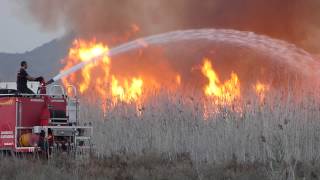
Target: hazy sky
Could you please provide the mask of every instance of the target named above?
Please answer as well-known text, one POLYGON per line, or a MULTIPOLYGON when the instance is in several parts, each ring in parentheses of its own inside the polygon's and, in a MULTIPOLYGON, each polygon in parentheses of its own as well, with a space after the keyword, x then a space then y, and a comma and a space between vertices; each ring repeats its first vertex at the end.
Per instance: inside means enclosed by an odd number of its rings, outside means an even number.
POLYGON ((0 0, 0 52, 11 52, 9 53, 18 52, 23 52, 34 49, 42 44, 62 35, 64 30, 58 30, 55 32, 47 32, 42 29, 35 23, 25 17, 21 17, 23 13, 19 13, 19 8, 17 4, 12 0, 0 0))

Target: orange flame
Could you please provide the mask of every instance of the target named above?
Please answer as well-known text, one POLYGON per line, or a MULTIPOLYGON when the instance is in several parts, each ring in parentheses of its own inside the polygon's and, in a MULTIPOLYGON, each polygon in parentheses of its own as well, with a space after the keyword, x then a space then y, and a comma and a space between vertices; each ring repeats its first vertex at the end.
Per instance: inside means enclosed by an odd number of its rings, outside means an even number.
POLYGON ((266 94, 270 89, 270 86, 266 84, 264 84, 258 81, 254 86, 254 89, 260 100, 260 102, 263 102, 265 98, 266 94))
POLYGON ((223 83, 224 84, 221 83, 217 74, 214 70, 211 63, 209 59, 205 59, 202 68, 202 73, 208 78, 209 82, 209 83, 205 88, 205 93, 208 97, 212 97, 216 99, 218 101, 216 102, 227 103, 231 103, 240 97, 240 82, 238 77, 237 74, 233 73, 231 75, 231 79, 223 83))
POLYGON ((70 49, 68 58, 65 60, 66 64, 63 71, 71 67, 80 62, 91 60, 91 59, 96 57, 101 56, 101 61, 94 62, 87 65, 81 70, 81 77, 77 77, 76 74, 72 74, 72 75, 63 79, 63 84, 67 86, 72 83, 77 83, 78 88, 81 94, 89 93, 89 88, 91 92, 97 93, 98 97, 99 97, 105 100, 111 95, 112 100, 115 104, 120 101, 129 102, 137 100, 142 94, 143 84, 143 80, 140 78, 134 77, 126 79, 121 84, 114 74, 110 74, 111 64, 110 58, 106 55, 108 51, 108 47, 102 44, 103 43, 98 43, 94 40, 90 42, 85 41, 80 39, 81 40, 75 40, 73 44, 73 48, 70 49), (108 82, 113 82, 109 85, 108 82))
POLYGON ((130 84, 128 80, 125 80, 123 86, 120 85, 118 80, 113 76, 112 77, 112 95, 116 100, 117 101, 121 101, 129 103, 132 101, 136 101, 142 94, 143 80, 140 78, 133 78, 130 84))

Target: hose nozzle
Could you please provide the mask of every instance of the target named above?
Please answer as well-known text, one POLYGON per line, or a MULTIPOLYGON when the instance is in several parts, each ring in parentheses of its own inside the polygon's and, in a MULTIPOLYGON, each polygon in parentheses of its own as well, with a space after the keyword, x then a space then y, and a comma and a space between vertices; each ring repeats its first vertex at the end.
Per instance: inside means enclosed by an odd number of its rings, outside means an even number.
POLYGON ((50 85, 51 84, 55 82, 53 81, 55 80, 51 79, 47 82, 46 81, 46 85, 50 85))

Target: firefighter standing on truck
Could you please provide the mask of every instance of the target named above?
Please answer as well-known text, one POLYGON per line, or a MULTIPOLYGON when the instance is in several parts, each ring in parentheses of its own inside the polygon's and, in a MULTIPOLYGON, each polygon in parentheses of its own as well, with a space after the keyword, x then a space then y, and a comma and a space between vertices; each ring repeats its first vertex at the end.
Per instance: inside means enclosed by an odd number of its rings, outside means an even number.
POLYGON ((40 77, 34 78, 28 75, 28 72, 27 74, 26 70, 28 67, 28 65, 26 61, 22 61, 21 63, 21 67, 18 73, 17 74, 17 89, 19 93, 26 94, 34 94, 34 92, 28 88, 27 83, 29 81, 39 81, 39 82, 43 80, 43 77, 40 77))

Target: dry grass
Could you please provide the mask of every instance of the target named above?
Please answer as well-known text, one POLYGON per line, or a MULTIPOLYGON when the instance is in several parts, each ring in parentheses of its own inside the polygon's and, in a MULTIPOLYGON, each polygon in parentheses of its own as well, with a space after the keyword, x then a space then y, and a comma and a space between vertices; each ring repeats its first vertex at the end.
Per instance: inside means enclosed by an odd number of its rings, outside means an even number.
POLYGON ((268 177, 278 177, 282 176, 295 177, 297 164, 302 163, 317 165, 317 161, 320 157, 320 123, 318 119, 320 115, 319 101, 314 100, 316 96, 308 94, 298 102, 291 96, 285 98, 281 95, 275 95, 268 97, 262 104, 255 98, 243 100, 228 107, 213 105, 211 101, 197 97, 174 96, 163 93, 152 97, 141 108, 141 115, 137 115, 136 105, 121 104, 114 108, 108 109, 106 118, 94 109, 86 108, 82 115, 83 119, 92 119, 95 127, 95 143, 98 155, 108 155, 119 152, 133 154, 141 156, 150 152, 160 154, 164 153, 173 158, 178 154, 189 153, 192 162, 200 165, 204 163, 223 165, 233 162, 237 164, 251 164, 260 163, 266 166, 268 177), (205 111, 203 104, 214 110, 206 119, 203 115, 205 111))
POLYGON ((267 177, 267 173, 264 166, 257 164, 238 165, 231 161, 229 164, 223 165, 204 164, 196 167, 190 158, 188 154, 183 154, 177 155, 175 159, 170 158, 166 155, 154 154, 146 154, 142 156, 118 154, 103 158, 92 157, 90 160, 84 161, 75 161, 71 159, 63 157, 49 161, 45 161, 29 158, 19 159, 9 158, 1 159, 0 174, 1 174, 0 179, 44 180, 65 180, 106 179, 115 179, 119 180, 126 179, 130 180, 171 179, 181 179, 185 180, 202 179, 256 179, 263 176, 267 177))
POLYGON ((204 110, 200 102, 191 98, 171 97, 161 95, 154 97, 143 106, 141 116, 137 115, 135 104, 129 105, 125 104, 119 105, 115 108, 109 110, 106 117, 98 116, 99 112, 91 113, 98 108, 90 109, 87 108, 82 117, 89 120, 92 119, 95 127, 95 142, 98 153, 106 155, 118 152, 124 152, 140 155, 146 152, 177 154, 186 153, 190 153, 192 160, 199 162, 209 162, 222 163, 230 161, 235 157, 239 163, 252 162, 258 161, 265 162, 273 160, 289 162, 293 159, 300 161, 310 161, 319 159, 320 139, 320 121, 317 121, 320 116, 320 104, 310 98, 296 104, 290 100, 273 99, 262 104, 254 100, 242 102, 228 107, 220 107, 206 119, 203 116, 204 110), (235 106, 241 109, 241 113, 233 111, 235 106), (91 117, 94 113, 95 117, 91 117))
POLYGON ((245 163, 239 164, 234 160, 224 164, 206 163, 202 163, 198 164, 191 160, 190 155, 186 154, 176 154, 175 158, 171 158, 168 154, 160 154, 150 153, 139 156, 130 154, 123 154, 119 153, 116 155, 114 154, 107 157, 92 157, 88 160, 84 161, 77 161, 64 156, 47 161, 31 158, 19 158, 19 159, 7 157, 1 158, 0 175, 0 180, 12 179, 35 180, 84 180, 88 179, 133 180, 152 180, 163 179, 192 180, 196 179, 207 180, 254 180, 258 179, 262 180, 275 179, 319 179, 320 169, 319 163, 311 164, 312 163, 295 162, 294 166, 283 162, 279 162, 273 165, 256 162, 252 163, 245 163))

